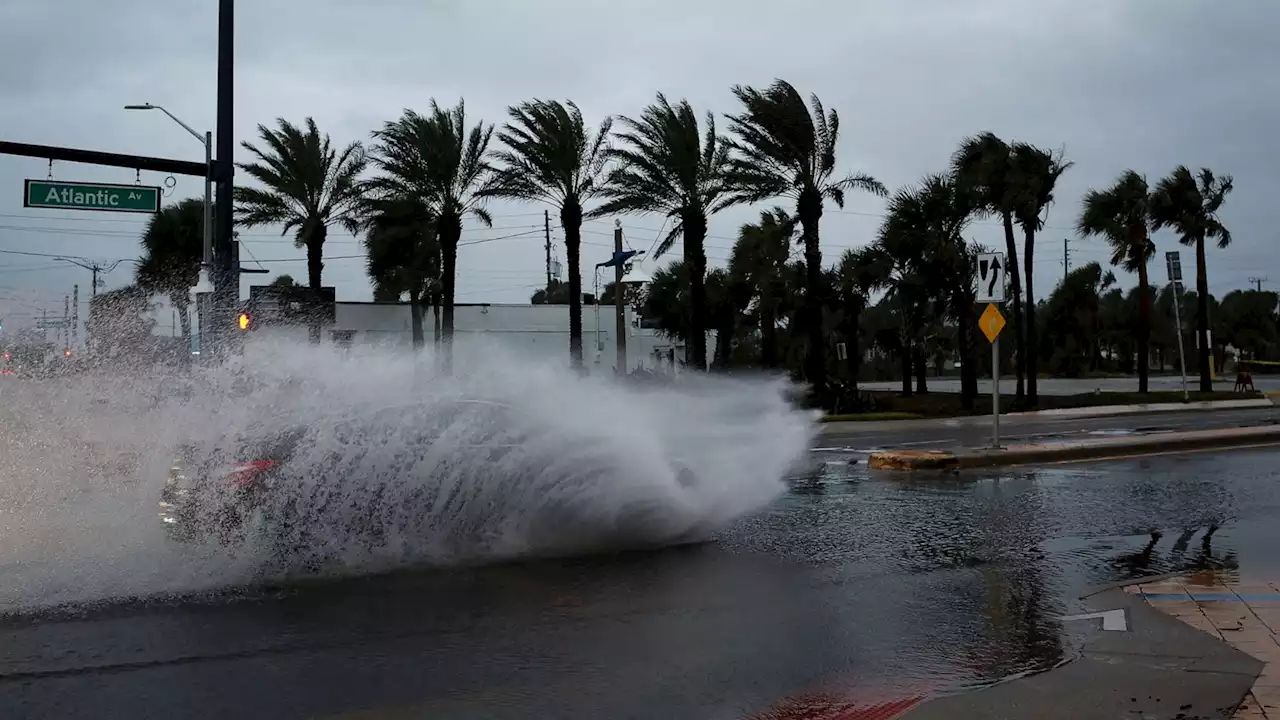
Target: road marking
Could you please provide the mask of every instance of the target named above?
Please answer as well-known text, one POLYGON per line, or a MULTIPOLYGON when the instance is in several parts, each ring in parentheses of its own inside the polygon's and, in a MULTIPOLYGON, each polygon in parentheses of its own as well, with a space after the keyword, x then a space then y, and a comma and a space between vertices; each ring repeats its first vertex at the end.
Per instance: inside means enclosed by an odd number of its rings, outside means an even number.
POLYGON ((1102 619, 1102 629, 1105 631, 1128 631, 1126 612, 1123 608, 1114 610, 1092 613, 1059 617, 1058 619, 1062 621, 1074 621, 1081 620, 1102 619))

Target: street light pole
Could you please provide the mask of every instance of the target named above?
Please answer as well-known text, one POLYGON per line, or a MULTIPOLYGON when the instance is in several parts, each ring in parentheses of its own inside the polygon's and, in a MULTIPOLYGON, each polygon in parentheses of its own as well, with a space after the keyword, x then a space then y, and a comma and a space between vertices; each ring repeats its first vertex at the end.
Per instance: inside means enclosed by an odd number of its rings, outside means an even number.
POLYGON ((166 115, 204 145, 205 149, 205 180, 204 203, 202 223, 203 229, 201 269, 195 290, 199 348, 203 349, 206 345, 205 338, 210 318, 208 304, 208 296, 211 290, 210 279, 213 272, 213 254, 212 250, 213 228, 213 136, 211 131, 200 134, 165 108, 151 103, 137 105, 126 105, 125 110, 158 110, 166 115))

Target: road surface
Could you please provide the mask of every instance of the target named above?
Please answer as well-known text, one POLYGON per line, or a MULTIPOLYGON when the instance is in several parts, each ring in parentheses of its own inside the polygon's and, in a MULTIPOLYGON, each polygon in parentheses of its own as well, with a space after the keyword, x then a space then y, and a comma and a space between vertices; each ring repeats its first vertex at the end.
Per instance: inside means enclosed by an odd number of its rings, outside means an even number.
MULTIPOLYGON (((1089 628, 1055 618, 1081 609, 1079 591, 1094 584, 1155 572, 1198 568, 1230 573, 1241 567, 1280 571, 1278 453, 1238 451, 941 477, 868 474, 839 453, 825 452, 822 472, 798 479, 771 508, 723 533, 712 545, 602 558, 447 571, 412 571, 159 601, 110 602, 63 613, 16 614, 0 620, 0 718, 386 718, 744 718, 791 698, 826 692, 869 702, 973 687, 1072 658, 1089 628), (1167 531, 1155 546, 1147 546, 1149 530, 1167 531), (1223 525, 1205 544, 1205 528, 1223 525)), ((1162 423, 1224 422, 1253 416, 1224 413, 1200 418, 1161 418, 1162 423)), ((1088 427, 1125 422, 1116 418, 1087 422, 1088 427)))

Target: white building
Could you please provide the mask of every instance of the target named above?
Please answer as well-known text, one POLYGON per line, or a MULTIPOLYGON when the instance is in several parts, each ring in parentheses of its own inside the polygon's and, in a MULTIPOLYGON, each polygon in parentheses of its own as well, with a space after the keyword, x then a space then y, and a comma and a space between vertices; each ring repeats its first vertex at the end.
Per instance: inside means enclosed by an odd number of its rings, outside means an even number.
MULTIPOLYGON (((460 344, 469 337, 496 340, 516 353, 542 359, 569 358, 569 309, 567 305, 497 304, 460 304, 455 306, 455 337, 460 344)), ((412 343, 410 307, 405 303, 336 302, 334 324, 326 330, 326 338, 333 342, 408 348, 412 343)), ((682 366, 685 353, 684 345, 663 336, 655 330, 641 327, 635 312, 627 308, 627 370, 671 371, 673 358, 677 367, 682 366)), ((615 307, 586 305, 582 311, 584 359, 589 366, 616 367, 615 307)), ((303 326, 272 327, 264 325, 245 341, 260 334, 275 337, 285 335, 305 343, 309 331, 303 326)), ((427 343, 431 344, 434 333, 434 317, 429 307, 423 309, 423 332, 427 343)), ((715 332, 708 332, 708 348, 714 348, 715 332)))

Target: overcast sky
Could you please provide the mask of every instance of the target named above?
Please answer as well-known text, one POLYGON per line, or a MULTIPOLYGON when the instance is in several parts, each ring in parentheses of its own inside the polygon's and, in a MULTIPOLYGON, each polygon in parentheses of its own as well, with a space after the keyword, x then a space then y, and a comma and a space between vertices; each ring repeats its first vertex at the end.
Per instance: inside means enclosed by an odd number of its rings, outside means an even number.
MULTIPOLYGON (((337 144, 368 139, 369 132, 407 107, 425 111, 431 97, 449 106, 465 96, 469 118, 501 123, 508 104, 535 97, 575 100, 594 124, 609 113, 636 116, 657 90, 719 115, 737 110, 728 88, 735 83, 763 86, 780 76, 841 113, 840 168, 871 173, 892 189, 943 168, 962 137, 984 130, 1063 151, 1075 165, 1063 178, 1035 254, 1036 286, 1044 296, 1062 276, 1063 238, 1071 238, 1072 264, 1107 258, 1100 241, 1075 239, 1072 229, 1083 190, 1106 185, 1128 167, 1155 181, 1180 163, 1234 175, 1237 185, 1222 215, 1235 237, 1231 249, 1208 251, 1211 290, 1219 295, 1257 276, 1280 288, 1275 204, 1280 196, 1280 71, 1280 6, 1270 0, 768 0, 434 0, 253 0, 237 7, 236 140, 254 139, 256 124, 313 117, 337 144)), ((216 2, 212 0, 67 0, 0 4, 0 139, 202 161, 200 143, 158 112, 124 112, 127 103, 161 104, 198 130, 213 129, 216 99, 216 2)), ((22 179, 47 177, 46 161, 0 155, 0 251, 0 307, 7 330, 44 307, 59 312, 74 282, 86 296, 90 273, 28 252, 111 261, 138 257, 142 216, 23 209, 22 179)), ((462 241, 494 239, 460 249, 457 301, 523 303, 544 281, 541 205, 493 203, 494 229, 466 228, 462 241)), ((826 260, 873 239, 884 201, 855 195, 843 211, 828 205, 821 227, 826 260)), ((326 244, 325 285, 336 285, 339 299, 369 300, 359 241, 335 230, 326 244)), ((305 280, 303 254, 272 228, 242 230, 242 257, 305 280)), ((711 218, 707 250, 713 264, 722 264, 738 228, 761 208, 738 208, 711 218)), ((133 183, 134 171, 54 162, 54 179, 133 183)), ((601 220, 584 229, 584 267, 609 257, 612 221, 601 220)), ((664 224, 659 216, 622 217, 629 246, 650 248, 664 224)), ((202 195, 202 180, 180 177, 169 200, 202 195)), ((1002 244, 997 226, 975 224, 971 235, 988 245, 1002 244)), ((130 283, 133 269, 126 261, 105 278, 108 288, 130 283)), ((562 237, 552 212, 555 255, 564 261, 562 237)), ((1174 248, 1177 239, 1164 233, 1156 238, 1160 252, 1174 248)), ((142 172, 143 184, 162 185, 165 176, 142 172)))

